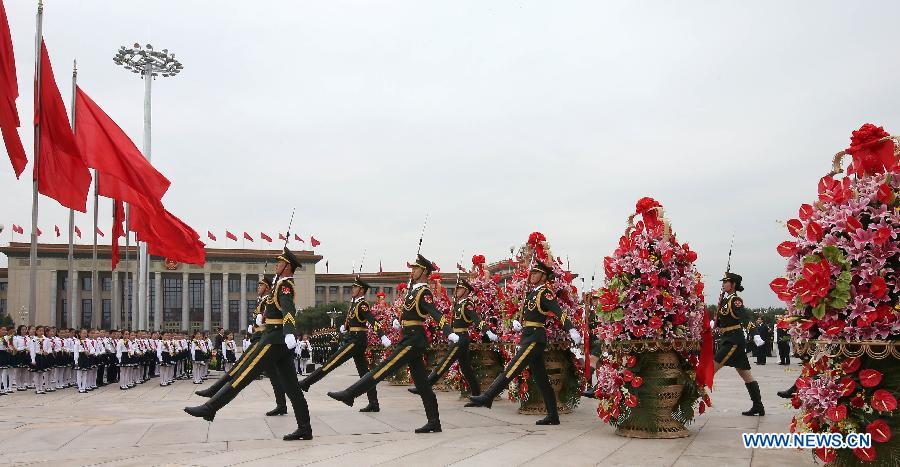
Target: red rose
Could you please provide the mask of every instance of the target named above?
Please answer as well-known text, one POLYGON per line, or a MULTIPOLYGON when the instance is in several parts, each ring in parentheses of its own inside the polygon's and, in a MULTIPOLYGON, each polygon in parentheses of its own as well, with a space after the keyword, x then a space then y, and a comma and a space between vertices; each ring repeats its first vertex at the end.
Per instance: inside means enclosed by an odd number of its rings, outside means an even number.
POLYGON ((861 364, 861 360, 857 357, 852 357, 847 359, 843 362, 841 364, 842 369, 846 374, 850 374, 854 373, 859 369, 861 364))
POLYGON ((830 408, 826 411, 826 417, 834 422, 839 422, 845 418, 847 414, 847 407, 843 405, 837 405, 837 406, 830 408))
POLYGON ((889 241, 893 236, 892 230, 887 227, 881 227, 877 229, 873 242, 878 245, 882 245, 889 241))
POLYGON ((858 219, 852 216, 848 216, 846 220, 846 225, 848 233, 849 232, 855 231, 862 228, 862 225, 858 219))
POLYGON ((889 139, 884 140, 889 134, 881 127, 866 123, 860 129, 853 132, 851 139, 851 146, 845 151, 853 156, 852 164, 848 169, 848 173, 854 173, 860 176, 878 173, 884 173, 887 169, 891 169, 896 163, 894 156, 894 142, 889 139))
POLYGON ((625 403, 628 407, 633 408, 637 406, 638 404, 638 399, 636 395, 632 394, 629 395, 629 396, 625 398, 625 403))
POLYGON ((880 388, 873 393, 871 404, 874 409, 883 412, 890 412, 897 408, 897 401, 891 392, 880 388))
POLYGON ((802 204, 799 209, 798 217, 804 221, 809 220, 813 214, 813 207, 808 204, 802 204))
POLYGON ((852 451, 857 458, 864 462, 873 462, 876 458, 876 453, 874 447, 870 447, 868 448, 854 448, 852 451))
POLYGON ((787 227, 790 234, 795 237, 799 237, 799 233, 802 228, 802 222, 798 219, 791 219, 787 221, 787 227))
POLYGON ((638 388, 642 385, 644 381, 642 377, 640 376, 636 376, 632 379, 631 384, 634 388, 638 388))
POLYGON ((823 229, 818 223, 814 222, 810 222, 807 226, 806 233, 807 239, 812 242, 818 242, 822 240, 823 234, 823 229))
POLYGON ((827 448, 818 448, 814 450, 816 456, 824 462, 827 463, 831 462, 835 459, 836 453, 835 449, 827 448))
POLYGON ((871 388, 877 386, 881 381, 883 376, 881 372, 877 370, 873 369, 864 369, 859 372, 860 384, 864 387, 871 388))
POLYGON ((636 357, 632 355, 629 355, 626 359, 626 367, 630 368, 634 366, 636 363, 636 357))
POLYGON ((852 378, 848 377, 845 377, 840 380, 839 385, 841 392, 841 396, 844 397, 850 396, 856 388, 856 384, 852 378))
POLYGON ((866 428, 867 433, 871 434, 873 441, 883 443, 887 442, 891 439, 892 435, 890 428, 883 419, 877 419, 868 425, 866 428))
POLYGON ((869 291, 873 298, 878 299, 883 298, 887 293, 887 287, 886 282, 884 278, 880 276, 876 276, 872 278, 872 282, 870 286, 869 291))
POLYGON ((878 200, 884 204, 890 204, 894 198, 894 194, 892 188, 886 184, 881 184, 878 188, 877 194, 876 196, 878 200))
POLYGON ((798 249, 796 242, 785 241, 777 246, 777 252, 783 257, 788 258, 793 256, 797 253, 798 249))

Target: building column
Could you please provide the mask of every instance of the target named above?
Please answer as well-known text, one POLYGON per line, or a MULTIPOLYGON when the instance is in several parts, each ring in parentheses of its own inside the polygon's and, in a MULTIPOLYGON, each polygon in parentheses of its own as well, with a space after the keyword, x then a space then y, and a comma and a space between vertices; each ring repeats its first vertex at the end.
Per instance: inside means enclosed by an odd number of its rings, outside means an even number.
POLYGON ((73 274, 67 278, 68 282, 67 293, 68 291, 68 309, 69 317, 68 321, 69 327, 76 329, 81 329, 80 320, 80 316, 77 296, 78 298, 78 270, 73 267, 73 274))
POLYGON ((58 322, 57 309, 58 311, 58 271, 53 269, 50 273, 50 282, 51 286, 50 299, 50 307, 49 326, 57 326, 58 322))
POLYGON ((230 329, 229 317, 230 319, 229 307, 228 276, 228 273, 222 273, 222 302, 221 313, 222 313, 220 321, 222 324, 223 329, 230 329))
POLYGON ((203 306, 204 314, 204 322, 203 326, 205 331, 212 331, 212 327, 211 325, 212 321, 211 304, 211 292, 210 273, 206 272, 208 273, 204 273, 204 308, 203 306))
POLYGON ((120 302, 121 298, 119 290, 119 273, 113 270, 112 275, 111 305, 111 317, 110 324, 112 329, 119 329, 121 324, 121 311, 120 302))
POLYGON ((190 330, 189 319, 189 274, 185 271, 182 275, 182 315, 181 319, 182 323, 182 330, 190 330))
POLYGON ((156 271, 154 277, 155 296, 154 303, 155 312, 154 323, 154 329, 158 331, 162 329, 163 318, 162 287, 162 272, 156 271))
POLYGON ((247 328, 248 312, 247 308, 246 287, 246 273, 240 273, 240 292, 239 315, 239 329, 243 330, 247 328))

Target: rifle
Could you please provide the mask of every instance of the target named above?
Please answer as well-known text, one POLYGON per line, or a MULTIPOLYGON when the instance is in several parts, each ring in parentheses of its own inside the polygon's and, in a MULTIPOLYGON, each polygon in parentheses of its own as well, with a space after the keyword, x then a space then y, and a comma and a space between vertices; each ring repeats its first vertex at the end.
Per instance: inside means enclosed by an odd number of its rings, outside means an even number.
MULTIPOLYGON (((428 214, 426 214, 419 240, 418 239, 417 258, 419 254, 420 254, 424 236, 425 230, 427 226, 428 218, 428 214)), ((412 290, 412 278, 410 274, 407 286, 407 290, 408 292, 412 290)))
MULTIPOLYGON (((724 282, 723 280, 717 305, 717 309, 715 313, 714 322, 716 328, 717 326, 718 314, 718 310, 722 305, 724 298, 725 291, 724 288, 724 282)), ((731 262, 734 242, 735 236, 734 231, 729 248, 728 257, 725 276, 727 276, 730 272, 731 262)))
MULTIPOLYGON (((283 249, 287 247, 290 237, 290 229, 292 226, 292 222, 294 217, 295 209, 296 208, 292 208, 292 212, 290 218, 286 236, 285 237, 285 243, 284 241, 283 249)), ((274 288, 280 279, 281 273, 277 272, 273 278, 272 287, 274 288)))

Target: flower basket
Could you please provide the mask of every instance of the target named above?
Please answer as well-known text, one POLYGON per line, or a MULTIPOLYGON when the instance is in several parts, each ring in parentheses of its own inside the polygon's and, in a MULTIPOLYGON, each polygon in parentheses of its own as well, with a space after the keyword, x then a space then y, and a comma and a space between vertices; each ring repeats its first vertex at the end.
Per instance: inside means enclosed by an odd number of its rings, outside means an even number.
MULTIPOLYGON (((580 397, 581 381, 574 355, 571 351, 568 344, 564 342, 548 343, 544 354, 545 366, 551 386, 556 396, 559 414, 568 414, 572 412, 580 397)), ((518 400, 520 405, 517 413, 532 415, 547 414, 542 395, 528 371, 522 373, 523 377, 528 372, 528 377, 515 379, 511 384, 509 400, 518 400)), ((515 355, 515 344, 504 344, 509 355, 515 355)))
MULTIPOLYGON (((441 343, 432 347, 432 356, 429 367, 432 369, 438 365, 449 353, 449 345, 445 343, 441 343)), ((451 392, 451 387, 447 380, 447 376, 443 377, 432 386, 433 390, 437 392, 451 392)))
MULTIPOLYGON (((472 357, 472 362, 473 370, 482 386, 486 385, 493 381, 503 369, 504 361, 501 351, 496 344, 476 343, 470 345, 470 350, 472 357)), ((458 375, 461 400, 467 400, 471 394, 465 382, 464 378, 458 375)), ((496 399, 500 398, 499 394, 496 399)))

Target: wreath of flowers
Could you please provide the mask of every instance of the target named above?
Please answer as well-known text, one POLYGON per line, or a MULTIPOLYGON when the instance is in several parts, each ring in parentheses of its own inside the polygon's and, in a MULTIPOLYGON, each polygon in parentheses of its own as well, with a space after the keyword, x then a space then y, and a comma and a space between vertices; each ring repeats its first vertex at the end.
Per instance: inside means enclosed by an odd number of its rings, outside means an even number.
MULTIPOLYGON (((895 139, 880 127, 867 123, 852 134, 850 147, 835 156, 832 172, 818 181, 816 201, 800 205, 798 217, 786 221, 786 227, 793 238, 778 245, 777 252, 787 259, 786 274, 771 281, 770 287, 787 306, 785 317, 777 324, 800 343, 810 340, 854 343, 865 346, 871 340, 897 340, 900 335, 900 312, 898 274, 900 267, 900 201, 897 196, 900 185, 900 160, 895 139), (853 159, 845 172, 840 169, 841 158, 849 154, 853 159)), ((900 426, 896 402, 900 381, 896 358, 877 359, 864 353, 857 357, 844 353, 817 352, 805 365, 791 406, 799 410, 791 425, 792 432, 832 433, 869 432, 874 444, 869 448, 832 450, 818 449, 813 453, 824 462, 851 463, 857 461, 896 465, 900 462, 897 444, 892 435, 900 426)))
MULTIPOLYGON (((611 350, 600 358, 596 372, 597 379, 598 416, 605 422, 616 426, 633 416, 642 416, 633 410, 640 404, 654 405, 657 391, 656 371, 645 353, 635 352, 613 344, 632 340, 656 341, 665 343, 699 341, 704 342, 699 353, 693 345, 677 353, 682 371, 681 382, 685 386, 672 418, 687 423, 693 420, 695 403, 701 415, 711 403, 703 388, 712 386, 712 338, 705 312, 704 285, 694 265, 698 255, 686 243, 680 244, 662 214, 663 208, 655 199, 644 197, 637 202, 635 213, 629 217, 628 227, 613 255, 604 258, 605 283, 600 290, 595 311, 597 324, 594 329, 598 337, 611 350), (633 220, 639 216, 640 220, 634 225, 633 220)), ((656 419, 642 421, 652 431, 656 425, 656 419)))
MULTIPOLYGON (((499 273, 489 275, 485 268, 485 256, 475 254, 472 258, 472 267, 467 273, 467 279, 474 289, 470 295, 476 311, 483 322, 487 323, 489 328, 496 333, 500 333, 500 324, 503 318, 501 311, 501 304, 505 297, 500 285, 501 277, 499 273)), ((473 325, 469 331, 471 342, 483 342, 482 330, 473 325)))

